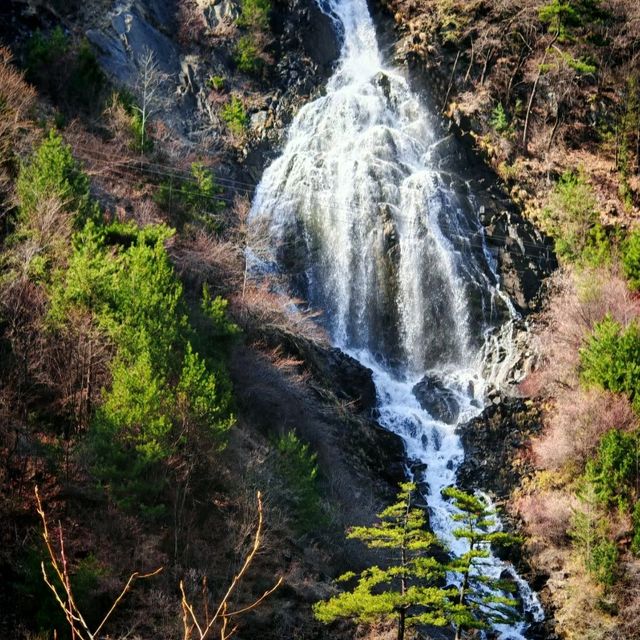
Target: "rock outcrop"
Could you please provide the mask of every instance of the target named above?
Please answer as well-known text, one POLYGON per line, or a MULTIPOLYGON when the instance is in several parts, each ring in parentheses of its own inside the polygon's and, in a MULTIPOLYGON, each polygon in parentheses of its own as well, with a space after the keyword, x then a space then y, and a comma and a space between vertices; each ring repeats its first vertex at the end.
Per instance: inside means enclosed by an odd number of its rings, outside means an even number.
POLYGON ((458 471, 458 483, 467 490, 483 489, 490 492, 501 499, 507 499, 514 488, 528 471, 528 467, 519 454, 532 436, 538 432, 542 427, 539 409, 533 402, 519 398, 509 398, 494 394, 489 398, 490 404, 479 416, 466 423, 459 426, 457 430, 461 438, 465 453, 465 458, 458 471))
POLYGON ((413 387, 413 393, 423 409, 429 413, 435 419, 449 424, 453 424, 457 421, 460 411, 460 406, 455 393, 451 389, 447 388, 444 384, 437 376, 427 375, 413 387))

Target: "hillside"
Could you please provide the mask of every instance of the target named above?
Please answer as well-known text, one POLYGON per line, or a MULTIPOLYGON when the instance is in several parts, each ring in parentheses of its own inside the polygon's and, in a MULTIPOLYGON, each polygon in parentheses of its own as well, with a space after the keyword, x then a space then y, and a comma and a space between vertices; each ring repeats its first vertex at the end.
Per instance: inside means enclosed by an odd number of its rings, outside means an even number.
POLYGON ((486 2, 482 0, 388 0, 370 4, 379 45, 371 45, 364 3, 337 2, 321 9, 313 0, 10 0, 0 14, 0 636, 27 640, 78 637, 41 573, 54 574, 56 556, 66 568, 53 582, 94 629, 117 600, 105 628, 85 638, 210 638, 201 630, 238 574, 228 607, 236 611, 214 632, 224 638, 298 640, 392 638, 471 638, 500 621, 529 639, 570 638, 630 640, 638 637, 640 521, 638 450, 640 215, 640 8, 625 0, 486 2), (467 505, 495 552, 477 571, 491 587, 485 609, 450 583, 452 572, 466 572, 484 551, 459 552, 455 524, 467 505), (413 481, 405 511, 417 506, 422 542, 400 543, 358 543, 408 479, 413 481), (481 498, 455 492, 453 485, 490 494, 506 524, 504 535, 488 532, 495 516, 481 498), (402 590, 400 604, 379 597, 378 565, 390 571, 389 588, 402 590), (354 605, 343 582, 364 571, 354 605), (129 576, 159 570, 136 583, 118 600, 129 576), (51 536, 43 540, 36 486, 51 536), (399 544, 404 574, 393 574, 399 544), (329 599, 324 620, 316 603, 329 599))

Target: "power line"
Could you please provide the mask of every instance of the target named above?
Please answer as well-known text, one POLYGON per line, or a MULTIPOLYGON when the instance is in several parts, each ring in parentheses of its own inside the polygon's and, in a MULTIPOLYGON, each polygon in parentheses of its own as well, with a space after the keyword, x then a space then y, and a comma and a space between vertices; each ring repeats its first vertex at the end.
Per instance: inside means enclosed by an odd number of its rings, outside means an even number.
MULTIPOLYGON (((500 241, 514 240, 522 247, 518 251, 502 247, 502 251, 516 255, 525 255, 531 258, 539 259, 548 259, 550 248, 548 244, 537 243, 511 237, 488 233, 480 226, 472 233, 471 237, 453 233, 451 231, 459 231, 458 227, 444 221, 439 221, 438 225, 445 238, 452 242, 455 237, 473 247, 490 250, 483 241, 480 245, 471 241, 474 236, 479 238, 500 241), (529 247, 538 251, 537 256, 527 251, 525 247, 529 247), (444 230, 450 231, 445 235, 444 230)), ((158 163, 127 161, 115 161, 103 153, 77 145, 79 149, 83 149, 92 161, 108 166, 119 173, 120 179, 125 179, 122 171, 133 173, 134 169, 141 172, 166 178, 187 184, 197 185, 198 183, 190 174, 177 172, 174 168, 158 163), (172 170, 166 171, 153 167, 168 168, 172 170)), ((251 195, 254 190, 244 187, 248 183, 222 178, 214 177, 217 182, 225 181, 231 185, 241 185, 237 187, 227 187, 232 191, 241 192, 245 195, 251 195)), ((198 195, 198 199, 229 204, 233 204, 233 200, 221 194, 211 196, 205 195, 198 195)), ((390 206, 397 210, 393 217, 403 219, 410 222, 415 222, 415 218, 409 217, 398 210, 398 206, 392 203, 376 203, 380 206, 390 206)), ((348 209, 344 207, 332 207, 332 216, 336 218, 336 212, 345 213, 353 213, 353 209, 348 209)), ((176 188, 171 193, 193 195, 192 190, 176 188)), ((328 195, 320 196, 316 194, 316 198, 329 204, 328 195)), ((338 216, 344 221, 351 221, 352 217, 338 216)), ((131 184, 131 180, 126 181, 131 184)))

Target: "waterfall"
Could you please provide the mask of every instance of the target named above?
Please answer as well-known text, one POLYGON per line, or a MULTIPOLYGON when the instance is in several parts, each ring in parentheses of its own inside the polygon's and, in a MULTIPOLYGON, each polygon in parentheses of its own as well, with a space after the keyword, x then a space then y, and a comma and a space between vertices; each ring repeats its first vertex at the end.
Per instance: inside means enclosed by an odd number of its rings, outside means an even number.
MULTIPOLYGON (((488 381, 482 355, 487 351, 486 337, 498 322, 498 309, 508 312, 510 305, 500 291, 493 258, 485 246, 483 229, 473 204, 473 196, 464 180, 450 171, 451 144, 399 71, 385 66, 376 41, 375 30, 365 0, 331 0, 323 9, 333 17, 344 39, 340 61, 324 95, 304 106, 293 120, 283 152, 266 170, 255 195, 249 220, 268 225, 272 251, 264 266, 286 271, 312 306, 323 311, 323 320, 334 343, 372 369, 377 390, 380 423, 403 438, 409 460, 421 463, 418 482, 427 487, 432 528, 455 552, 464 552, 464 542, 453 537, 452 505, 440 497, 441 488, 455 483, 456 470, 464 454, 454 427, 479 413, 488 381), (418 400, 416 386, 425 385, 437 404, 418 400), (449 411, 442 414, 443 401, 449 411)), ((506 571, 514 576, 530 618, 540 620, 544 615, 535 595, 510 567, 494 557, 492 567, 496 576, 506 571)), ((496 629, 503 639, 525 638, 527 623, 496 629)))

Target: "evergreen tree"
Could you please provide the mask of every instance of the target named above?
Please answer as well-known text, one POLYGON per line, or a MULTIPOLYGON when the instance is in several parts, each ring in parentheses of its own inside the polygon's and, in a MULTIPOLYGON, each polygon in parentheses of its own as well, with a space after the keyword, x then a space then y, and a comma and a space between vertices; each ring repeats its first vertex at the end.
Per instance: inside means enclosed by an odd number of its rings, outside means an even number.
POLYGON ((489 545, 496 544, 507 546, 516 542, 517 538, 510 534, 495 530, 496 521, 493 512, 481 498, 452 487, 442 490, 444 496, 452 500, 459 513, 453 515, 453 519, 462 525, 453 531, 455 538, 467 540, 469 550, 461 556, 453 560, 448 569, 461 575, 457 605, 449 611, 456 630, 456 640, 460 640, 464 631, 468 629, 487 629, 493 622, 498 624, 513 622, 519 618, 516 599, 502 594, 513 591, 513 584, 507 581, 493 578, 482 571, 490 554, 489 545))
POLYGON ((396 619, 398 623, 397 640, 404 640, 405 629, 421 624, 440 626, 447 625, 450 621, 448 610, 456 590, 440 588, 437 584, 445 577, 445 568, 433 555, 433 551, 441 546, 435 535, 427 531, 425 511, 412 505, 412 496, 416 488, 414 483, 405 483, 400 485, 397 502, 378 514, 379 521, 368 527, 354 527, 349 530, 347 538, 361 540, 368 548, 391 550, 394 556, 393 561, 385 568, 373 566, 361 572, 359 576, 350 572, 337 579, 342 583, 358 578, 354 588, 315 605, 313 614, 322 622, 328 623, 338 618, 351 618, 361 622, 372 622, 383 619, 396 619))

